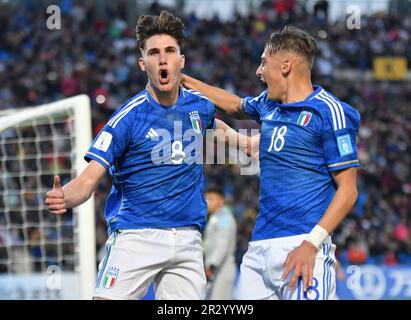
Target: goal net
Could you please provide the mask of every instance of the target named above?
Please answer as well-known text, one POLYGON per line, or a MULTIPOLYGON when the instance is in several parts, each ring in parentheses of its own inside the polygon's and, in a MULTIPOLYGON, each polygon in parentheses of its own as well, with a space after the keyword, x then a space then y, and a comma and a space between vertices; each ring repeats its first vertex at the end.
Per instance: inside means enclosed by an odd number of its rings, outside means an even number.
POLYGON ((29 108, 3 111, 0 116, 0 299, 91 299, 94 290, 96 262, 94 200, 92 198, 82 205, 61 216, 54 216, 48 210, 44 202, 46 193, 52 188, 54 175, 60 175, 63 185, 79 174, 86 165, 83 157, 91 142, 91 126, 90 103, 88 96, 81 95, 53 103, 29 108))

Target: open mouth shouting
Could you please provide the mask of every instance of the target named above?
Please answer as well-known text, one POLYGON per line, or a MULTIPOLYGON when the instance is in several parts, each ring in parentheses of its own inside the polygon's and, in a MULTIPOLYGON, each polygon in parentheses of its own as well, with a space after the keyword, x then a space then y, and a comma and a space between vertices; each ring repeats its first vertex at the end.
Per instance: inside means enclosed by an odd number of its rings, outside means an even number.
POLYGON ((165 85, 163 84, 168 84, 170 80, 170 75, 168 71, 166 69, 162 69, 161 71, 160 69, 159 76, 159 80, 160 84, 165 85))

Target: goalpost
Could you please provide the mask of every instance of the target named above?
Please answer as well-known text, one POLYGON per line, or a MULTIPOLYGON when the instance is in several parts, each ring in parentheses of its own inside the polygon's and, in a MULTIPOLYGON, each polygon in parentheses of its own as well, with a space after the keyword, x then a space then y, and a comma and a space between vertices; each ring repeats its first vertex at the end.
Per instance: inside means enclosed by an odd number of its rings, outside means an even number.
POLYGON ((52 216, 44 202, 46 193, 52 188, 54 175, 59 174, 63 185, 79 174, 87 164, 83 158, 92 140, 90 101, 87 95, 81 95, 52 103, 30 108, 7 110, 0 114, 0 299, 92 299, 96 276, 96 251, 94 201, 93 197, 85 203, 61 216, 52 216))

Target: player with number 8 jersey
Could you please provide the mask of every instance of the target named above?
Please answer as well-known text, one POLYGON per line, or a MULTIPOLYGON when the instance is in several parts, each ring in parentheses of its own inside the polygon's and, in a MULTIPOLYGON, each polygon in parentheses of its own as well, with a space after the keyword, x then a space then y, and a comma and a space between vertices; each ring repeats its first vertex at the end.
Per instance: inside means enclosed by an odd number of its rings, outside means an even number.
POLYGON ((207 128, 214 128, 215 107, 209 100, 193 92, 180 88, 179 97, 174 105, 170 107, 161 106, 152 96, 148 88, 131 99, 117 110, 95 139, 85 156, 86 160, 96 160, 108 170, 112 178, 112 189, 107 201, 105 214, 110 232, 120 229, 161 228, 195 226, 201 231, 204 227, 206 218, 204 214, 206 205, 203 194, 203 183, 202 164, 187 162, 186 148, 193 143, 200 145, 207 128), (203 124, 201 131, 195 132, 190 118, 192 111, 198 116, 198 122, 203 124), (184 139, 184 133, 192 131, 192 140, 184 139), (157 155, 156 149, 164 151, 157 155), (196 134, 202 139, 194 139, 196 134))
POLYGON ((89 198, 101 177, 108 171, 113 185, 107 201, 105 214, 109 237, 106 243, 106 253, 99 266, 94 299, 140 299, 144 297, 151 283, 154 282, 156 299, 205 299, 206 282, 203 260, 201 232, 206 223, 206 204, 203 192, 203 172, 200 152, 207 129, 216 126, 221 134, 239 135, 222 122, 215 119, 215 106, 206 98, 199 93, 180 87, 181 70, 184 66, 185 59, 181 52, 184 38, 182 21, 164 10, 159 16, 140 16, 137 25, 137 38, 141 54, 139 65, 142 71, 147 73, 148 83, 146 89, 133 97, 117 110, 97 136, 85 156, 89 164, 79 176, 62 187, 57 176, 53 189, 47 193, 46 203, 53 214, 64 214, 67 208, 78 206, 89 198))

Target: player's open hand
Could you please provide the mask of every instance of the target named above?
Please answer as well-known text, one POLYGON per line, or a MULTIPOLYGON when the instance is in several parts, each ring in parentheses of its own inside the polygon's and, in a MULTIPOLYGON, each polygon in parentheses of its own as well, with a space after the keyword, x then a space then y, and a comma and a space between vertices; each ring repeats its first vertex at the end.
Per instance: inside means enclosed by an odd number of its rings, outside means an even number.
POLYGON ((287 289, 291 290, 297 282, 299 277, 302 276, 302 282, 303 290, 307 291, 308 286, 313 286, 313 273, 317 248, 313 245, 307 241, 303 241, 303 243, 288 254, 286 260, 284 264, 284 271, 281 280, 284 281, 292 271, 292 276, 287 289))
POLYGON ((54 178, 54 182, 53 189, 48 192, 47 193, 45 201, 46 205, 47 203, 48 208, 52 214, 59 215, 63 214, 67 211, 64 197, 64 193, 61 184, 61 180, 60 178, 57 174, 54 178))

